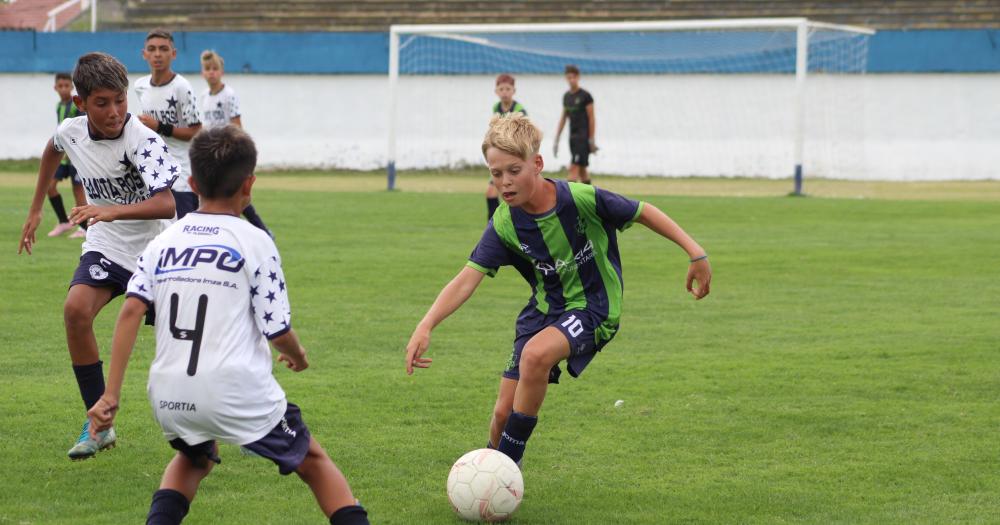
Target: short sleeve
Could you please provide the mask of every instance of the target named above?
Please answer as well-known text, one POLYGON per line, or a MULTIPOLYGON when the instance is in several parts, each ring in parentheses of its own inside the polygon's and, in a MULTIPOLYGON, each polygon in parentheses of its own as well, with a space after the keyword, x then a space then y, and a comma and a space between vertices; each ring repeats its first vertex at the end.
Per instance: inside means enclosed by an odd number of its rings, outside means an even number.
POLYGON ((276 247, 272 243, 250 275, 251 312, 259 330, 269 340, 279 337, 289 331, 291 327, 291 318, 290 305, 287 293, 287 288, 276 247))
POLYGON ((180 111, 182 127, 191 127, 195 125, 201 124, 197 104, 197 100, 189 84, 183 92, 180 97, 181 106, 180 111))
MULTIPOLYGON (((150 195, 169 189, 180 174, 180 167, 169 153, 168 146, 158 134, 151 130, 141 132, 134 149, 130 152, 133 156, 132 161, 136 170, 150 189, 150 195)), ((148 129, 143 126, 143 130, 148 129)))
POLYGON ((228 98, 225 107, 226 111, 227 123, 233 119, 241 116, 240 109, 240 103, 238 95, 234 90, 228 98))
MULTIPOLYGON (((64 124, 60 123, 53 134, 52 139, 53 146, 56 151, 61 152, 61 153, 66 151, 62 143, 61 135, 64 129, 65 129, 64 124)), ((68 119, 63 121, 64 122, 68 122, 68 119)))
POLYGON ((596 209, 598 216, 612 224, 616 229, 621 230, 627 229, 638 218, 643 206, 643 202, 632 200, 615 193, 595 187, 595 191, 596 209))
POLYGON ((492 219, 488 224, 480 240, 469 257, 467 265, 491 277, 495 276, 500 267, 511 264, 509 252, 494 229, 492 219))
POLYGON ((587 105, 593 104, 594 100, 592 96, 589 92, 590 91, 585 91, 585 96, 583 102, 584 107, 587 105))
POLYGON ((154 300, 154 282, 152 272, 156 259, 154 243, 150 243, 141 255, 137 258, 137 269, 132 275, 127 285, 126 294, 127 297, 134 297, 144 302, 148 307, 152 307, 154 300))

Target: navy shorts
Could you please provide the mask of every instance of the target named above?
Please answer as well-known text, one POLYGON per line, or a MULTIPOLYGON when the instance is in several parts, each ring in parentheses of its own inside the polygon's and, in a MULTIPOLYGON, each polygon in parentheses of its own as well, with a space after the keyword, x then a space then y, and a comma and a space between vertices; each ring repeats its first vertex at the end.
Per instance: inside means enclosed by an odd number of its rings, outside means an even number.
POLYGON ((297 470, 305 458, 309 449, 310 440, 310 434, 302 418, 299 407, 292 403, 287 403, 287 408, 284 416, 270 432, 259 440, 243 445, 244 448, 275 463, 278 467, 280 475, 287 475, 297 470))
POLYGON ((77 171, 72 164, 60 164, 57 169, 54 175, 55 181, 60 181, 68 178, 71 179, 73 184, 81 184, 77 171))
POLYGON ((589 140, 587 136, 575 137, 571 136, 569 142, 571 157, 571 164, 583 167, 589 166, 589 155, 591 154, 589 140))
MULTIPOLYGON (((524 347, 533 336, 549 326, 557 328, 568 340, 571 352, 567 360, 567 369, 572 377, 578 377, 589 363, 613 338, 618 328, 610 329, 602 326, 603 319, 598 315, 586 310, 570 310, 558 315, 544 315, 537 311, 519 319, 512 353, 502 377, 519 380, 519 361, 524 347)), ((548 383, 558 383, 561 371, 557 363, 550 371, 548 383)))
POLYGON ((193 192, 183 192, 171 190, 175 201, 175 206, 177 218, 180 219, 189 213, 197 210, 199 205, 199 200, 197 194, 193 192))
POLYGON ((102 253, 94 251, 87 251, 80 258, 80 262, 74 273, 70 287, 79 284, 83 284, 95 287, 105 287, 112 288, 112 299, 125 293, 129 281, 132 275, 130 271, 106 258, 102 253))

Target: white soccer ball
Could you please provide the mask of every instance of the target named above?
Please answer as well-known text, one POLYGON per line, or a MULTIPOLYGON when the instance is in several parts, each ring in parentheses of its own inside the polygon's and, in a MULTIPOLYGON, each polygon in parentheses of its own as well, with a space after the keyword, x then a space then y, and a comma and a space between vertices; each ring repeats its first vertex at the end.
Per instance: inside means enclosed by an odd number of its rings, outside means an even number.
POLYGON ((461 517, 469 521, 482 521, 493 522, 507 520, 518 507, 522 499, 524 487, 522 474, 516 464, 505 454, 493 449, 479 449, 467 453, 457 460, 452 467, 447 482, 448 497, 456 513, 461 517))

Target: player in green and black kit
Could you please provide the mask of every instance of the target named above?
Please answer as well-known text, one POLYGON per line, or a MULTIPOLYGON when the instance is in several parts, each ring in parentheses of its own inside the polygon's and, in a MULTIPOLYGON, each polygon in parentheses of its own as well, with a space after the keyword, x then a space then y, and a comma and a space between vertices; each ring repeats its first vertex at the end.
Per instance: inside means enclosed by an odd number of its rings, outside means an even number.
MULTIPOLYGON (((513 99, 514 94, 516 93, 514 77, 508 74, 502 74, 497 77, 496 82, 495 93, 499 98, 498 102, 493 105, 492 111, 494 115, 502 116, 520 113, 522 115, 527 116, 527 111, 522 105, 513 99)), ((486 193, 486 197, 488 212, 488 219, 492 217, 499 204, 499 200, 497 192, 491 177, 486 193)))
POLYGON ((579 87, 579 69, 574 65, 567 65, 565 69, 565 77, 570 89, 563 95, 563 110, 555 137, 553 153, 557 157, 560 137, 565 124, 568 118, 570 125, 570 136, 569 141, 571 157, 568 180, 574 182, 591 183, 587 168, 589 164, 589 155, 598 151, 595 139, 595 130, 594 101, 590 93, 579 87))
POLYGON ((623 285, 621 260, 616 234, 637 222, 684 248, 688 256, 687 288, 698 300, 708 295, 712 272, 704 250, 670 218, 651 204, 635 201, 593 186, 542 178, 544 163, 539 151, 542 133, 526 118, 516 115, 494 119, 481 147, 492 177, 504 200, 498 208, 468 260, 464 269, 445 287, 413 333, 407 347, 406 370, 430 367, 431 359, 421 357, 428 349, 432 329, 454 312, 473 294, 485 275, 493 276, 501 266, 512 265, 532 287, 531 297, 517 319, 513 351, 502 377, 491 426, 490 444, 519 462, 527 441, 532 432, 549 383, 556 383, 560 374, 559 363, 565 360, 568 372, 575 378, 616 334, 622 312, 623 285))
MULTIPOLYGON (((76 170, 67 156, 63 158, 56 171, 47 192, 49 201, 58 219, 57 225, 48 233, 48 237, 56 237, 74 229, 74 225, 70 223, 60 194, 57 188, 57 182, 68 178, 71 180, 76 206, 86 206, 86 198, 76 170)), ((54 90, 60 95, 60 100, 56 107, 57 123, 61 123, 65 119, 79 116, 83 114, 75 105, 72 98, 73 85, 70 74, 65 73, 56 73, 54 90)), ((74 233, 69 236, 72 238, 81 238, 85 236, 86 224, 81 224, 74 233)))

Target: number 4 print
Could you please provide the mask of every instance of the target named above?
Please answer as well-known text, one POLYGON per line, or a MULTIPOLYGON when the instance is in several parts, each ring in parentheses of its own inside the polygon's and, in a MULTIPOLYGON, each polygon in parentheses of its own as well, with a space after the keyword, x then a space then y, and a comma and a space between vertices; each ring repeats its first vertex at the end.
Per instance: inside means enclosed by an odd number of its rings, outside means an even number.
POLYGON ((179 297, 177 293, 171 294, 169 318, 170 322, 170 330, 173 338, 192 342, 191 354, 188 365, 187 372, 188 376, 194 376, 197 370, 197 367, 207 308, 208 299, 207 295, 201 295, 199 299, 194 329, 179 328, 176 324, 178 311, 179 297))
POLYGON ((576 318, 575 313, 565 320, 561 325, 561 326, 566 328, 572 337, 576 337, 580 335, 583 331, 582 321, 576 318))

